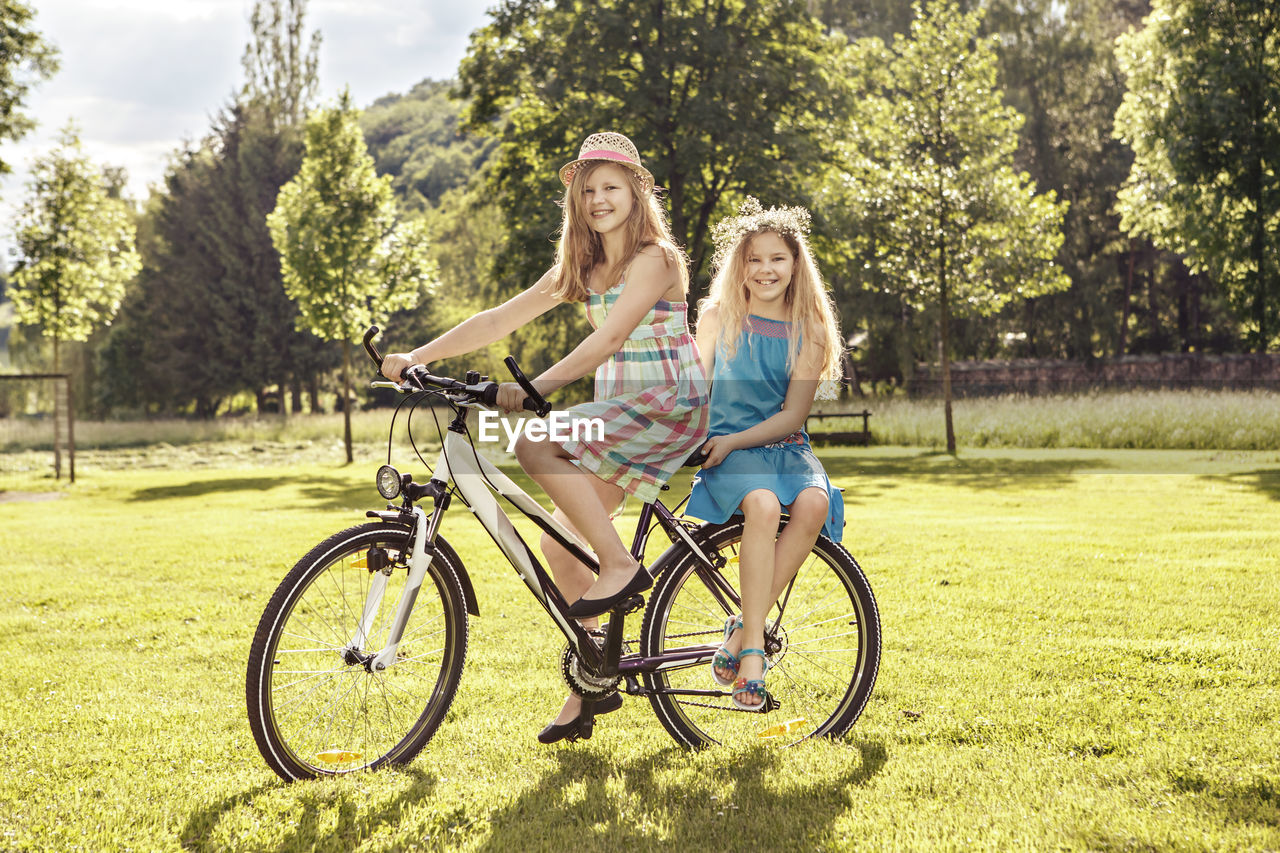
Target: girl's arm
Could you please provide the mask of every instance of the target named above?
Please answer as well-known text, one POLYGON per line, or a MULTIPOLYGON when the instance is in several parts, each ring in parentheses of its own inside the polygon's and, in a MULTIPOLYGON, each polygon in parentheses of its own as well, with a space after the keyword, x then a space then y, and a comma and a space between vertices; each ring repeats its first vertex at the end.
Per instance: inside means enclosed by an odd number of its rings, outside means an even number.
POLYGON ((710 305, 700 313, 697 323, 695 339, 704 371, 708 379, 712 376, 720 326, 718 315, 718 306, 710 305))
POLYGON ((733 450, 761 446, 782 440, 802 428, 811 410, 819 383, 824 355, 821 347, 815 343, 807 343, 802 346, 792 373, 781 411, 744 431, 711 439, 707 446, 709 456, 702 467, 712 467, 718 464, 733 450))
POLYGON ((649 246, 639 252, 627 272, 625 286, 603 324, 579 344, 573 351, 534 380, 533 385, 544 396, 592 372, 602 363, 620 350, 625 341, 654 306, 672 286, 676 272, 659 247, 649 246))
POLYGON ((546 273, 533 285, 497 307, 483 311, 462 322, 441 336, 407 353, 394 353, 386 355, 381 373, 391 379, 398 381, 403 370, 413 364, 425 364, 468 353, 500 340, 561 302, 550 294, 551 280, 557 269, 553 268, 546 273))

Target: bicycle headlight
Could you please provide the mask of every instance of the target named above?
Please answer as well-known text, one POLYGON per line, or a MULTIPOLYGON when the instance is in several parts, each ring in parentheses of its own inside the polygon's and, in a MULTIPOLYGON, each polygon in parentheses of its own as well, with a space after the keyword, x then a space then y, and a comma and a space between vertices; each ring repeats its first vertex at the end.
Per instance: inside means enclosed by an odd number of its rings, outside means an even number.
POLYGON ((389 465, 383 465, 377 470, 376 483, 378 493, 388 500, 392 500, 401 493, 401 476, 398 471, 389 465))

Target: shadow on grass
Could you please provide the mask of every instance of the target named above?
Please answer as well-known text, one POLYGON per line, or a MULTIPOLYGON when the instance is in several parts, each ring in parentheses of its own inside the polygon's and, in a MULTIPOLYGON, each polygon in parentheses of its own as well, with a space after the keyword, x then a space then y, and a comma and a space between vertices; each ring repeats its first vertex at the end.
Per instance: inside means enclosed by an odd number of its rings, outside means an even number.
POLYGON ((205 498, 221 494, 256 491, 266 493, 282 487, 301 488, 304 494, 303 502, 285 499, 279 503, 280 508, 315 510, 333 510, 352 509, 367 505, 371 508, 382 509, 386 502, 377 494, 374 484, 374 470, 372 467, 367 482, 351 485, 339 479, 313 475, 283 478, 276 476, 251 477, 235 476, 209 478, 186 484, 138 489, 130 498, 130 502, 143 502, 189 498, 205 498))
POLYGON ((1254 471, 1242 472, 1219 476, 1211 476, 1204 478, 1210 481, 1231 485, 1248 487, 1273 500, 1280 501, 1280 469, 1260 469, 1254 471))
POLYGON ((504 851, 554 843, 557 838, 568 846, 616 849, 659 846, 662 838, 677 839, 678 846, 693 849, 757 848, 766 849, 804 849, 814 847, 848 806, 847 787, 865 785, 888 761, 884 745, 874 741, 850 745, 862 758, 837 779, 824 778, 799 785, 786 772, 787 763, 775 747, 762 747, 728 756, 721 772, 675 786, 661 778, 663 771, 684 761, 688 753, 676 746, 626 763, 617 763, 600 753, 569 749, 558 752, 559 766, 519 798, 490 817, 489 833, 480 850, 504 851), (595 796, 601 785, 610 785, 609 798, 595 796))
POLYGON ((1207 811, 1220 813, 1224 819, 1273 828, 1280 828, 1280 786, 1274 778, 1257 777, 1246 783, 1210 779, 1195 771, 1185 773, 1174 773, 1172 779, 1174 788, 1184 794, 1195 798, 1196 804, 1207 811))
POLYGON ((1018 459, 981 457, 953 457, 945 453, 925 452, 892 457, 825 454, 819 453, 819 457, 830 478, 844 482, 846 486, 846 500, 857 499, 861 485, 868 480, 898 480, 933 485, 954 486, 979 490, 1008 488, 1029 489, 1057 489, 1072 483, 1076 471, 1083 469, 1096 470, 1110 466, 1095 458, 1018 459))
MULTIPOLYGON (((295 783, 296 805, 302 814, 291 827, 292 831, 279 842, 278 849, 314 850, 322 847, 351 849, 357 841, 376 835, 385 828, 395 829, 403 817, 406 806, 427 799, 437 787, 437 777, 413 766, 397 770, 412 780, 408 787, 378 808, 372 808, 367 793, 358 789, 337 788, 330 780, 295 783), (336 809, 336 826, 333 814, 336 809)), ((224 798, 190 815, 179 836, 184 849, 217 849, 211 837, 224 816, 246 807, 252 807, 254 799, 280 790, 280 783, 270 783, 224 798)))

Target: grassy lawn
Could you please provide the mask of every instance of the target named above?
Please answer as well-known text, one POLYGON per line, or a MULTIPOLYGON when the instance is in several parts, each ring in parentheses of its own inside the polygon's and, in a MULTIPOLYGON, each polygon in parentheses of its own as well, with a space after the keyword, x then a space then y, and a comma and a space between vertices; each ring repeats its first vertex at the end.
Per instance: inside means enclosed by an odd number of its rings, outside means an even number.
POLYGON ((778 750, 764 742, 690 753, 675 747, 642 699, 601 720, 591 742, 542 748, 533 737, 560 707, 559 640, 509 568, 467 512, 451 512, 444 531, 472 572, 482 615, 472 621, 471 654, 453 710, 428 749, 406 770, 287 786, 266 770, 244 718, 246 649, 264 604, 285 570, 316 541, 380 505, 372 486, 373 462, 349 467, 247 455, 193 470, 166 468, 144 454, 109 471, 105 458, 83 462, 70 489, 30 471, 0 474, 0 555, 9 591, 0 619, 5 677, 0 695, 0 849, 385 850, 415 849, 915 849, 1280 849, 1280 680, 1277 593, 1280 588, 1280 452, 971 449, 952 457, 891 447, 821 452, 831 474, 846 490, 847 542, 876 590, 883 620, 884 652, 877 689, 848 738, 778 750))

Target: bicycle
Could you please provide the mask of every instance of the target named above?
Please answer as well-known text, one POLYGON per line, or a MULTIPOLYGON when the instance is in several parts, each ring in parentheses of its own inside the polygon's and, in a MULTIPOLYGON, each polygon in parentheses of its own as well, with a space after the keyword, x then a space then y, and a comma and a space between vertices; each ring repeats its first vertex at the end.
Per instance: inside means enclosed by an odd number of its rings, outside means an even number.
MULTIPOLYGON (((565 682, 584 699, 579 737, 591 737, 595 703, 619 690, 649 699, 659 720, 675 741, 694 748, 759 736, 794 743, 807 737, 840 737, 855 723, 869 698, 880 664, 880 621, 873 593, 856 560, 841 546, 822 536, 767 618, 765 648, 770 661, 770 698, 764 712, 735 709, 728 689, 717 689, 708 672, 728 615, 740 612, 735 583, 742 520, 700 525, 676 515, 658 499, 641 507, 630 552, 642 562, 651 532, 659 526, 672 543, 649 567, 655 578, 638 636, 625 637, 625 618, 645 605, 637 594, 614 608, 605 627, 589 631, 565 613, 569 606, 497 500, 499 495, 596 572, 598 567, 587 547, 480 452, 467 424, 470 411, 492 406, 498 385, 471 371, 463 381, 431 374, 416 364, 399 383, 374 381, 407 394, 410 443, 421 460, 412 432, 412 410, 426 401, 448 403, 452 416, 430 479, 420 484, 390 466, 397 409, 388 443, 388 463, 378 469, 377 486, 388 507, 366 513, 373 521, 336 533, 317 545, 290 570, 266 606, 250 648, 246 686, 249 719, 257 745, 268 765, 287 782, 411 762, 437 731, 456 693, 467 653, 469 617, 481 613, 467 568, 439 531, 455 496, 467 505, 568 641, 559 661, 565 682)), ((526 407, 544 418, 550 409, 509 356, 506 366, 529 395, 526 407)), ((373 326, 364 337, 365 350, 380 367, 373 326)))

